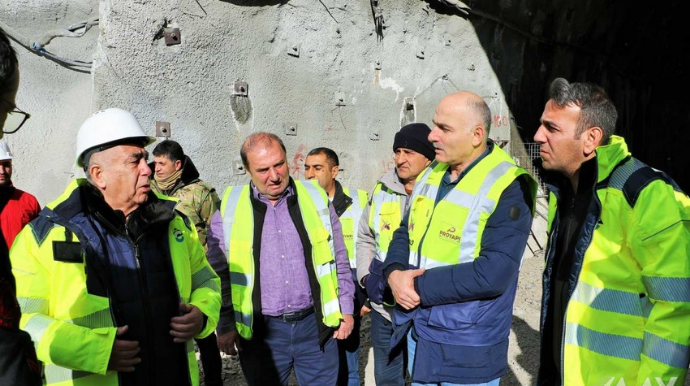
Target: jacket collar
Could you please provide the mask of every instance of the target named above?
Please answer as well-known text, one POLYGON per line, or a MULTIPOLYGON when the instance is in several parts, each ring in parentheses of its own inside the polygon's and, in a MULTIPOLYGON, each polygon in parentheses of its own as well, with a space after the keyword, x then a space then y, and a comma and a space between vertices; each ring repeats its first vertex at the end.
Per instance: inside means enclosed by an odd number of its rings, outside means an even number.
POLYGON ((337 215, 340 217, 347 209, 353 202, 352 198, 345 194, 343 190, 342 185, 336 180, 335 182, 336 188, 332 202, 337 215))
MULTIPOLYGON (((180 177, 170 190, 166 191, 166 195, 171 195, 177 190, 185 186, 198 181, 200 176, 200 175, 192 160, 187 156, 185 155, 182 165, 182 173, 180 177)), ((150 162, 149 166, 152 172, 150 179, 152 184, 157 184, 154 177, 155 173, 155 162, 150 162)))
MULTIPOLYGON (((613 135, 610 139, 608 144, 597 147, 595 151, 597 156, 581 164, 580 181, 578 191, 586 187, 592 187, 589 181, 600 183, 610 177, 611 174, 618 164, 627 159, 630 155, 625 141, 622 137, 613 135), (595 173, 593 177, 590 174, 595 173), (593 167, 596 163, 596 168, 593 167)), ((538 168, 542 178, 551 191, 557 192, 561 189, 570 188, 570 182, 563 174, 543 169, 541 159, 537 159, 533 162, 538 168)))

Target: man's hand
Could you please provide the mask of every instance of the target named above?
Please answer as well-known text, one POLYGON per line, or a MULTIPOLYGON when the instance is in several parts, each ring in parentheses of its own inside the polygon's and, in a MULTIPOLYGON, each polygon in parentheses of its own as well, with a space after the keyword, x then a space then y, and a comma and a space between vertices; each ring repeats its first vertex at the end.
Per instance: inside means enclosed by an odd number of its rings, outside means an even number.
POLYGON ((217 336, 217 343, 219 350, 223 352, 228 355, 234 356, 238 355, 238 352, 242 350, 239 335, 236 329, 232 331, 217 336))
POLYGON ((396 270, 390 273, 388 277, 388 283, 391 289, 397 304, 408 310, 412 309, 420 305, 421 301, 419 296, 414 289, 414 278, 423 274, 426 269, 422 268, 421 269, 411 270, 396 270))
POLYGON ((184 314, 182 316, 172 317, 170 325, 172 329, 170 333, 174 338, 174 343, 183 343, 191 339, 200 333, 203 327, 204 318, 202 312, 195 306, 191 305, 187 305, 181 302, 179 306, 180 312, 184 314))
POLYGON ((360 317, 362 317, 367 314, 371 312, 371 309, 365 305, 363 305, 360 310, 360 317))
POLYGON ((110 356, 108 365, 108 369, 119 372, 132 372, 135 370, 134 365, 141 363, 141 358, 137 357, 140 350, 138 341, 131 341, 116 338, 123 335, 128 331, 128 325, 117 328, 116 336, 110 356))
POLYGON ((354 319, 352 315, 343 315, 343 319, 340 324, 338 328, 335 329, 333 336, 333 338, 341 340, 345 339, 351 334, 354 327, 354 319))

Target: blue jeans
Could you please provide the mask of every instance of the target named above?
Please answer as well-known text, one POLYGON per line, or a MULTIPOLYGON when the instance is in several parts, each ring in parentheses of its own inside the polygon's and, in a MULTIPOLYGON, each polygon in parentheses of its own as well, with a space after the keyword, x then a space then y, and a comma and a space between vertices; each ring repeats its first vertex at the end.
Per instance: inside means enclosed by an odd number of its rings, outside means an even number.
MULTIPOLYGON (((434 383, 424 383, 412 382, 410 386, 430 386, 434 385, 439 386, 499 386, 500 378, 497 378, 493 380, 485 383, 473 384, 462 384, 446 382, 434 383)), ((412 336, 411 329, 407 336, 408 357, 409 361, 408 364, 408 371, 412 374, 412 370, 414 367, 414 361, 416 346, 416 342, 412 336)))
MULTIPOLYGON (((319 345, 319 334, 315 315, 311 314, 299 321, 293 322, 285 322, 277 318, 265 316, 263 325, 254 327, 254 337, 250 340, 241 340, 242 350, 240 354, 240 363, 247 382, 249 386, 280 385, 288 386, 290 372, 294 367, 296 379, 300 385, 332 386, 336 384, 338 371, 338 354, 337 345, 334 339, 329 337, 322 351, 319 345)), ((261 323, 255 320, 255 325, 261 323)))
POLYGON ((337 341, 340 362, 339 367, 338 381, 337 385, 342 386, 360 386, 359 375, 359 364, 360 342, 360 328, 361 322, 359 314, 355 314, 354 317, 354 324, 353 331, 347 339, 337 341))
POLYGON ((388 354, 393 327, 390 321, 373 309, 369 314, 371 318, 371 325, 370 330, 372 345, 374 352, 374 366, 375 382, 377 386, 405 386, 404 360, 404 343, 397 347, 390 357, 388 354))

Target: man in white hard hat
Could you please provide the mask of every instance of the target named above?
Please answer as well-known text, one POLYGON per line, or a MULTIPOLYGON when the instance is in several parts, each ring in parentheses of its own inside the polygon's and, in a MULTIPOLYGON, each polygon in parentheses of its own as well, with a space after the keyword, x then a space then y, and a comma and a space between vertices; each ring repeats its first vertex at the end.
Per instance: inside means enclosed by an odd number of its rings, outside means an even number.
POLYGON ((11 179, 13 167, 12 164, 13 156, 8 145, 4 140, 0 140, 0 229, 2 233, 5 245, 0 245, 0 248, 7 248, 8 252, 16 236, 24 226, 37 216, 40 210, 40 206, 36 198, 32 195, 24 191, 14 187, 11 179))
POLYGON ((22 309, 21 328, 30 333, 36 345, 39 360, 43 362, 46 385, 198 385, 199 377, 192 339, 208 336, 216 327, 220 306, 220 282, 208 263, 194 227, 185 217, 174 210, 175 202, 158 197, 150 191, 146 146, 152 142, 131 113, 118 109, 108 109, 93 114, 80 128, 77 139, 77 165, 83 167, 87 178, 73 181, 62 195, 49 205, 18 235, 10 256, 17 283, 17 297, 22 309))

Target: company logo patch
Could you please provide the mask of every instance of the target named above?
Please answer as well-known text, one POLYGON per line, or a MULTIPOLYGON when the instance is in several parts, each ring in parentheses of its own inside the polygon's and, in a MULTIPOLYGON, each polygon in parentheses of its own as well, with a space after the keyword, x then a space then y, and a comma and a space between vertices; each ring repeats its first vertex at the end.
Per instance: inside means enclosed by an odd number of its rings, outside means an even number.
POLYGON ((439 238, 440 238, 444 240, 453 242, 457 244, 459 244, 461 239, 461 236, 455 234, 456 230, 455 227, 452 227, 446 230, 447 231, 441 230, 439 232, 439 238))
POLYGON ((182 231, 176 228, 173 230, 173 234, 174 236, 176 241, 181 242, 185 239, 184 238, 182 231))

